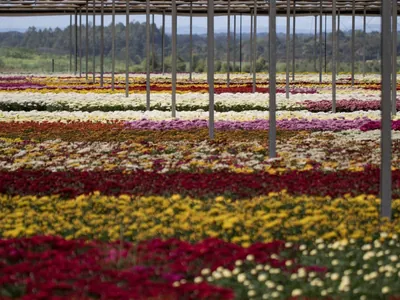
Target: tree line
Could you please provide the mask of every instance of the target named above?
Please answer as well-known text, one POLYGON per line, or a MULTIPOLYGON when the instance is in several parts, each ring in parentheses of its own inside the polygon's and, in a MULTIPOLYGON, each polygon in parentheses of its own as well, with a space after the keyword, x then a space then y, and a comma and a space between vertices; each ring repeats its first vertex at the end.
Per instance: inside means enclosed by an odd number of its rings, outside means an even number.
MULTIPOLYGON (((23 59, 24 51, 18 51, 14 49, 27 49, 42 54, 67 55, 74 52, 75 28, 72 26, 72 48, 70 42, 71 27, 63 29, 38 29, 31 27, 25 32, 6 32, 0 33, 0 48, 9 48, 8 55, 23 59)), ((355 59, 359 69, 363 58, 365 48, 365 58, 367 62, 367 71, 379 72, 380 43, 381 37, 379 32, 367 33, 365 39, 362 31, 356 31, 355 38, 355 59)), ((319 66, 319 62, 315 65, 320 50, 318 38, 315 46, 314 34, 296 34, 295 46, 296 71, 314 71, 319 66)), ((146 23, 132 22, 129 25, 129 52, 130 64, 136 66, 135 71, 144 71, 146 62, 146 23)), ((235 71, 240 71, 239 59, 242 58, 242 72, 250 71, 250 63, 252 50, 249 33, 243 33, 241 52, 239 45, 239 32, 236 37, 236 46, 233 45, 233 33, 231 33, 231 62, 235 56, 235 71)), ((202 72, 206 71, 207 59, 207 36, 193 34, 193 71, 202 72)), ((351 32, 338 32, 340 71, 349 71, 351 59, 351 32)), ((228 68, 227 61, 227 34, 215 34, 215 68, 217 72, 226 72, 228 68)), ((178 46, 178 71, 188 71, 190 56, 190 38, 188 34, 178 34, 177 40, 178 46)), ((269 42, 267 33, 257 34, 257 45, 256 70, 260 72, 268 70, 268 48, 269 42)), ((151 40, 154 44, 155 51, 150 62, 155 71, 161 71, 162 35, 162 29, 153 24, 151 40)), ((124 24, 118 23, 116 27, 116 59, 120 61, 125 60, 125 50, 126 45, 124 24)), ((277 33, 277 53, 278 71, 284 71, 286 54, 286 34, 277 33)), ((93 50, 96 56, 100 56, 100 26, 95 27, 95 40, 93 44, 93 25, 88 25, 89 57, 93 56, 93 50)), ((332 52, 332 34, 328 33, 325 41, 325 34, 322 42, 323 69, 329 71, 332 52)), ((104 27, 104 56, 110 58, 112 54, 112 25, 104 27)), ((171 55, 171 36, 165 35, 165 65, 166 71, 170 71, 171 55)), ((86 27, 82 26, 82 52, 85 56, 86 48, 85 37, 86 27)), ((289 46, 292 54, 292 40, 289 46)), ((233 62, 229 67, 233 72, 233 62)))

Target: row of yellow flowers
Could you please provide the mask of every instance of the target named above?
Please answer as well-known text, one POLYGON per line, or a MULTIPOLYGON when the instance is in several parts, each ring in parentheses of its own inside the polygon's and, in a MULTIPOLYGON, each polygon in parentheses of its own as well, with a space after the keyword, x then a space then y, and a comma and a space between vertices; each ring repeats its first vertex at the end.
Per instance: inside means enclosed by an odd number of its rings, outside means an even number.
POLYGON ((183 240, 194 241, 209 237, 216 237, 246 246, 257 241, 265 242, 280 239, 296 242, 311 241, 320 238, 326 240, 349 239, 360 239, 369 242, 381 232, 400 233, 400 222, 396 220, 400 212, 400 199, 394 200, 393 204, 395 223, 379 219, 379 198, 369 195, 361 195, 354 197, 347 195, 340 198, 313 196, 291 196, 284 191, 246 200, 233 201, 220 196, 206 201, 177 195, 169 197, 156 196, 142 197, 125 195, 115 196, 105 196, 98 192, 88 195, 82 195, 73 199, 63 200, 57 195, 40 197, 36 196, 18 196, 0 195, 0 238, 11 238, 38 235, 60 235, 68 239, 79 238, 117 240, 122 237, 126 240, 138 241, 157 237, 164 238, 177 237, 183 240))

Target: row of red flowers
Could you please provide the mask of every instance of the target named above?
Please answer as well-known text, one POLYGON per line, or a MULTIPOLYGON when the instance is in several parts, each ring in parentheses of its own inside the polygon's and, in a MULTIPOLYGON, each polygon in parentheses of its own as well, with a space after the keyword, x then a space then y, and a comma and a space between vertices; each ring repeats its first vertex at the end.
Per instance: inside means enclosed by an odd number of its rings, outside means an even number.
MULTIPOLYGON (((208 239, 198 243, 192 244, 174 239, 163 241, 158 239, 142 242, 137 245, 126 243, 103 243, 94 241, 74 240, 69 241, 59 237, 47 237, 38 236, 30 238, 0 240, 0 292, 11 297, 23 297, 23 299, 59 299, 67 297, 72 298, 87 299, 92 297, 104 299, 153 299, 157 297, 164 299, 233 299, 234 295, 232 290, 203 283, 196 284, 188 283, 173 288, 173 282, 183 279, 193 279, 204 268, 210 268, 213 272, 219 265, 232 270, 236 260, 244 260, 249 253, 254 256, 256 262, 269 264, 273 267, 289 273, 296 272, 301 266, 296 264, 297 247, 291 248, 292 255, 286 259, 277 259, 270 256, 289 250, 282 241, 267 243, 255 243, 247 249, 218 239, 208 239), (287 259, 293 261, 289 269, 286 265, 287 259)), ((305 270, 323 273, 327 271, 326 267, 307 266, 305 270)))
MULTIPOLYGON (((379 195, 379 169, 366 168, 363 172, 354 172, 346 170, 334 172, 326 172, 315 170, 299 172, 295 171, 289 171, 280 175, 271 175, 267 173, 246 174, 242 173, 215 172, 211 173, 176 173, 162 174, 140 171, 127 174, 116 171, 92 171, 82 172, 78 171, 58 172, 52 172, 44 170, 37 170, 33 171, 23 170, 12 172, 0 172, 0 193, 12 195, 44 195, 59 194, 65 197, 74 197, 81 194, 88 194, 95 191, 99 191, 104 194, 109 195, 129 194, 134 195, 165 195, 178 194, 196 197, 212 197, 220 195, 224 195, 235 198, 243 198, 260 195, 265 195, 271 192, 278 192, 284 189, 293 194, 302 194, 322 196, 327 195, 334 197, 344 195, 349 193, 353 195, 364 194, 379 195)), ((393 174, 393 197, 400 197, 400 170, 395 170, 393 174)))

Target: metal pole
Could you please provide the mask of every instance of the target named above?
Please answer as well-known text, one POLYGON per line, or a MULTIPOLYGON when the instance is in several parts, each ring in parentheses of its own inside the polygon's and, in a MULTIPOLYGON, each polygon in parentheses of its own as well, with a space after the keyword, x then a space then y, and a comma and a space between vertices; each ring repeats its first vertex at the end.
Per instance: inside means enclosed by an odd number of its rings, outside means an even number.
POLYGON ((289 99, 289 93, 290 89, 289 84, 290 74, 289 76, 290 71, 289 70, 290 66, 289 62, 290 56, 290 11, 290 0, 287 0, 287 5, 286 24, 286 98, 289 99))
POLYGON ((192 81, 193 63, 193 11, 192 2, 190 2, 190 69, 189 80, 192 81))
POLYGON ((125 96, 128 97, 129 95, 129 10, 130 12, 129 5, 129 0, 126 0, 126 28, 125 32, 126 44, 126 54, 125 52, 126 60, 126 65, 125 84, 125 96))
POLYGON ((339 56, 340 50, 339 52, 340 48, 339 46, 340 40, 340 9, 338 9, 338 15, 337 32, 337 45, 336 49, 337 55, 336 53, 337 67, 337 73, 339 76, 340 62, 339 56))
POLYGON ((381 168, 380 185, 381 207, 381 216, 391 219, 392 211, 391 207, 392 195, 391 152, 391 101, 390 103, 391 86, 390 79, 392 70, 391 65, 391 39, 390 35, 391 31, 390 25, 391 14, 390 1, 382 1, 381 36, 382 47, 381 56, 381 74, 382 80, 381 109, 382 110, 381 117, 381 168))
POLYGON ((72 54, 73 50, 72 41, 72 13, 70 16, 70 26, 69 30, 70 36, 69 42, 70 54, 70 61, 69 72, 72 73, 72 54))
POLYGON ((79 21, 79 77, 82 77, 82 9, 80 6, 79 21))
POLYGON ((366 67, 366 7, 364 6, 363 24, 363 45, 364 43, 363 52, 363 77, 365 77, 366 67))
POLYGON ((115 37, 116 33, 115 24, 115 0, 113 0, 112 3, 112 77, 111 86, 113 92, 115 88, 115 37))
POLYGON ((254 5, 254 18, 253 23, 254 27, 253 48, 253 88, 252 90, 254 94, 256 91, 256 77, 257 69, 256 71, 257 53, 257 0, 255 0, 254 5))
POLYGON ((150 0, 146 0, 146 110, 149 111, 150 109, 150 0))
POLYGON ((269 75, 269 158, 276 158, 276 0, 270 0, 269 15, 269 54, 270 58, 269 75))
POLYGON ((317 16, 315 16, 314 33, 314 71, 317 72, 317 16))
POLYGON ((151 51, 152 55, 152 65, 151 72, 155 73, 155 36, 154 29, 155 25, 154 18, 155 17, 153 13, 152 16, 152 22, 151 31, 152 49, 151 51))
POLYGON ((293 43, 292 48, 293 46, 292 55, 292 80, 295 80, 295 51, 296 33, 296 0, 294 0, 293 13, 293 43))
POLYGON ((240 15, 240 35, 239 40, 240 38, 239 45, 240 43, 239 48, 239 52, 240 50, 239 57, 240 64, 239 69, 241 73, 242 71, 242 12, 240 15))
POLYGON ((337 33, 336 30, 336 0, 332 0, 332 113, 336 113, 336 50, 337 33))
POLYGON ((351 66, 351 84, 352 88, 354 85, 355 67, 355 0, 353 0, 352 3, 352 28, 351 47, 351 61, 352 59, 351 66))
POLYGON ((88 81, 88 56, 89 38, 88 40, 89 32, 89 21, 88 4, 88 0, 86 0, 86 20, 85 37, 85 65, 86 81, 88 81))
POLYGON ((75 9, 75 70, 74 75, 77 75, 78 69, 78 16, 77 9, 75 9))
POLYGON ((234 16, 234 28, 233 45, 233 72, 236 72, 236 25, 237 27, 236 22, 236 13, 234 16))
POLYGON ((230 0, 228 0, 228 6, 227 25, 227 87, 229 87, 230 83, 230 29, 231 31, 230 24, 230 0))
POLYGON ((96 42, 95 44, 96 36, 96 19, 95 4, 95 0, 93 0, 93 43, 92 47, 93 57, 93 67, 92 65, 93 71, 93 82, 95 85, 96 81, 95 77, 96 75, 95 63, 96 47, 96 42))
POLYGON ((254 10, 251 10, 250 13, 250 75, 252 74, 253 70, 253 24, 254 10))
POLYGON ((162 72, 163 76, 165 72, 165 66, 164 59, 165 53, 164 55, 165 49, 165 13, 163 10, 162 17, 162 41, 161 58, 162 72))
POLYGON ((322 0, 320 0, 320 16, 319 20, 320 25, 319 34, 319 73, 320 71, 319 78, 319 82, 322 83, 322 0))
POLYGON ((214 0, 208 0, 208 13, 207 17, 208 21, 208 55, 207 59, 208 65, 208 75, 209 97, 209 138, 214 140, 214 0))
POLYGON ((327 73, 327 14, 325 14, 325 36, 324 40, 325 44, 324 43, 325 53, 325 73, 327 73))
POLYGON ((392 32, 393 30, 392 47, 393 47, 392 52, 392 60, 393 58, 392 65, 393 68, 392 73, 392 114, 396 116, 397 110, 397 78, 397 0, 393 0, 392 3, 393 7, 392 8, 393 18, 392 16, 393 22, 393 27, 392 32))
POLYGON ((100 36, 100 87, 103 87, 104 83, 104 0, 101 0, 101 17, 100 36))
POLYGON ((172 117, 175 118, 176 116, 176 95, 177 73, 177 11, 176 0, 172 0, 172 43, 171 47, 172 55, 172 60, 171 64, 172 72, 172 96, 171 103, 172 117))

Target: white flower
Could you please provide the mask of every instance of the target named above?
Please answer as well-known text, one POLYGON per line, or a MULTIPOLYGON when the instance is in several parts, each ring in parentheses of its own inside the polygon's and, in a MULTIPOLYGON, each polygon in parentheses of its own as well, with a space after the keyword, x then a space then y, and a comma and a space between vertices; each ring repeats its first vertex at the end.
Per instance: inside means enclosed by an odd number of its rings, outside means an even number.
POLYGON ((253 290, 249 290, 248 292, 248 296, 251 297, 255 296, 256 294, 257 293, 253 290))
POLYGON ((199 276, 194 278, 194 283, 201 283, 203 280, 203 278, 199 276))
POLYGON ((201 270, 201 275, 204 275, 202 276, 210 274, 211 270, 210 272, 210 269, 206 268, 201 270))
POLYGON ((246 260, 250 261, 254 261, 254 255, 250 254, 246 256, 246 260))
POLYGON ((238 282, 240 282, 240 283, 245 281, 246 280, 246 276, 245 273, 242 273, 238 275, 237 278, 238 282))
POLYGON ((382 291, 382 294, 386 294, 390 292, 390 288, 388 286, 384 286, 381 291, 382 291))
POLYGON ((261 281, 265 281, 267 278, 266 274, 260 274, 259 276, 258 274, 257 280, 263 282, 261 281))
POLYGON ((275 288, 276 284, 273 282, 269 280, 265 282, 265 285, 270 289, 271 289, 275 288))
POLYGON ((300 289, 294 289, 291 294, 292 297, 297 297, 301 295, 302 295, 302 290, 300 289))
POLYGON ((339 279, 339 274, 337 273, 333 273, 333 275, 332 273, 330 277, 331 279, 331 280, 335 281, 339 279))
POLYGON ((222 272, 222 275, 226 278, 230 278, 232 276, 232 272, 228 269, 224 269, 222 272))

